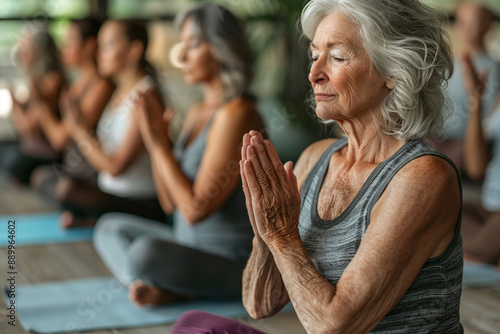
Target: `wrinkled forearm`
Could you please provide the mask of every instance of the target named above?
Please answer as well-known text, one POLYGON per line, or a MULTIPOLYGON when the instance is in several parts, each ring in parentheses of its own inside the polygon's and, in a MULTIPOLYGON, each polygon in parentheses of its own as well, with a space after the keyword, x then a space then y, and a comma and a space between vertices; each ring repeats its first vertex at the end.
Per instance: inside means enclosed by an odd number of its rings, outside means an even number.
POLYGON ((288 294, 286 290, 280 273, 275 263, 272 255, 266 244, 259 238, 255 237, 253 244, 254 246, 249 260, 243 274, 243 303, 250 316, 255 319, 269 317, 279 312, 282 308, 289 300, 288 294))
POLYGON ((341 320, 348 318, 346 305, 340 297, 336 295, 336 289, 318 272, 298 235, 292 236, 290 240, 283 240, 270 246, 276 265, 281 273, 286 289, 300 321, 308 333, 348 333, 344 330, 347 322, 341 320))

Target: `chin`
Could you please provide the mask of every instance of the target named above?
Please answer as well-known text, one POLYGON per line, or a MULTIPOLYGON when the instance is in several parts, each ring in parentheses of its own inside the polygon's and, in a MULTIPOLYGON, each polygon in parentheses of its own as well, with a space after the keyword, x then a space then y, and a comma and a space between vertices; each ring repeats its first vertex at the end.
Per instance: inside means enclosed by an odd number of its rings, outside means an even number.
POLYGON ((332 111, 328 108, 325 106, 320 104, 316 106, 316 116, 321 119, 324 120, 331 120, 332 118, 332 111))

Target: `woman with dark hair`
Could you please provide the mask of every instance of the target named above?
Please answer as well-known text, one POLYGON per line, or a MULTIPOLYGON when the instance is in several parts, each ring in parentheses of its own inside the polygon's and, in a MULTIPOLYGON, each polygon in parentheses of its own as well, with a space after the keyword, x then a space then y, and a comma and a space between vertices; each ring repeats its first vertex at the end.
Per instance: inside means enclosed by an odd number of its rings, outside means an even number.
POLYGON ((65 210, 61 216, 62 227, 93 226, 99 216, 106 212, 124 212, 143 216, 155 220, 163 220, 164 216, 156 196, 149 157, 142 141, 134 114, 134 101, 138 95, 147 90, 152 90, 147 98, 162 106, 162 99, 156 87, 157 83, 147 72, 151 69, 144 56, 148 45, 148 37, 145 25, 134 21, 106 21, 98 34, 98 71, 101 76, 110 78, 115 84, 116 88, 97 125, 97 133, 90 132, 86 123, 79 113, 74 102, 67 98, 64 105, 67 110, 64 119, 70 135, 92 167, 98 172, 97 184, 76 178, 69 175, 58 182, 55 194, 65 210))
POLYGON ((25 103, 19 102, 12 93, 13 105, 13 121, 20 138, 19 143, 2 147, 0 170, 5 170, 17 180, 23 183, 28 183, 32 171, 38 166, 60 160, 60 148, 52 145, 43 128, 37 115, 41 110, 55 119, 60 119, 59 106, 58 106, 60 94, 66 81, 55 43, 45 28, 35 29, 24 32, 18 45, 17 60, 21 68, 25 73, 29 86, 29 97, 25 103))
POLYGON ((165 212, 173 215, 173 229, 134 216, 119 214, 107 214, 100 219, 96 227, 94 241, 96 250, 113 273, 124 285, 129 286, 130 299, 138 305, 167 303, 189 297, 203 297, 224 298, 241 296, 241 276, 251 249, 252 229, 246 213, 244 195, 240 186, 241 179, 238 170, 239 149, 242 135, 251 128, 263 129, 264 125, 248 92, 248 87, 251 79, 250 54, 243 27, 239 20, 225 8, 211 4, 197 4, 179 13, 175 21, 184 44, 180 55, 185 81, 189 84, 202 84, 204 93, 203 100, 189 112, 178 140, 173 144, 166 133, 171 113, 162 114, 162 106, 147 101, 148 93, 138 101, 137 120, 142 137, 151 156, 158 195, 165 212))
MULTIPOLYGON (((110 80, 102 77, 98 74, 96 61, 97 41, 97 36, 100 26, 99 22, 90 19, 72 20, 67 33, 65 43, 62 49, 62 59, 67 68, 79 71, 78 76, 69 86, 67 90, 68 98, 74 106, 83 124, 88 131, 94 131, 98 120, 111 96, 114 88, 110 80)), ((96 172, 87 162, 75 143, 71 143, 71 137, 69 130, 61 119, 50 113, 48 108, 38 108, 36 115, 43 131, 52 146, 59 151, 64 150, 61 164, 38 167, 33 173, 31 180, 32 187, 40 191, 51 198, 56 199, 55 190, 60 179, 64 179, 67 175, 92 182, 96 182, 96 172)))

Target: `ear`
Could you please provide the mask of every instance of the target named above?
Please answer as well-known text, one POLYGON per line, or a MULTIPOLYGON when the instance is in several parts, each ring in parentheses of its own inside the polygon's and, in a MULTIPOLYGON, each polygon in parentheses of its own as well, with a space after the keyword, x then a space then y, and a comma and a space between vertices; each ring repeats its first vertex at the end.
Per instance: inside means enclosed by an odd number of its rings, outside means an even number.
POLYGON ((135 61, 133 62, 138 61, 142 58, 144 50, 144 45, 141 41, 137 40, 135 40, 130 43, 129 54, 129 56, 130 60, 135 61))
POLYGON ((392 77, 388 79, 384 82, 384 85, 391 90, 395 88, 395 81, 393 77, 392 77))

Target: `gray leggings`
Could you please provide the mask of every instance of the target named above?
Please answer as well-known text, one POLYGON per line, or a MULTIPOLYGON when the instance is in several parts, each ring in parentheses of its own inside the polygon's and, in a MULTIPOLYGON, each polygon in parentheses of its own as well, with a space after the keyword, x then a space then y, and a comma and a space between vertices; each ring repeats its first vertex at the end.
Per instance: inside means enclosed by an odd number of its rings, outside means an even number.
POLYGON ((176 294, 212 298, 228 298, 241 296, 242 280, 242 275, 245 265, 244 261, 237 261, 182 245, 176 242, 172 231, 169 227, 157 222, 131 215, 119 213, 109 213, 104 215, 98 220, 94 234, 94 246, 104 262, 117 279, 126 286, 137 279, 144 281, 148 285, 155 286, 176 294))

